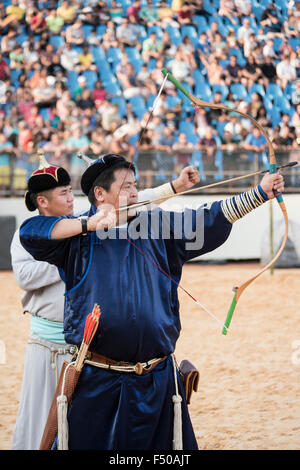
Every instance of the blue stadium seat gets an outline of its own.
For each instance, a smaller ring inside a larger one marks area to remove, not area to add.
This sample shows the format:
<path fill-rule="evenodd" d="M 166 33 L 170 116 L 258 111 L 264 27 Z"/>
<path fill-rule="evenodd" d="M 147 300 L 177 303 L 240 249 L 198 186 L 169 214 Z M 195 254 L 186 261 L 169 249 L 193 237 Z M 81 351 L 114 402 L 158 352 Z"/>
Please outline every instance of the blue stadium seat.
<path fill-rule="evenodd" d="M 222 18 L 223 17 L 213 16 L 212 16 L 209 21 L 210 26 L 213 21 L 217 22 L 218 26 L 218 29 L 219 33 L 224 37 L 222 38 L 226 38 L 226 37 L 228 33 L 228 29 L 227 26 L 223 23 Z"/>
<path fill-rule="evenodd" d="M 265 91 L 264 86 L 258 83 L 254 83 L 250 88 L 249 90 L 248 97 L 251 98 L 252 94 L 255 92 L 261 95 L 261 97 L 265 96 Z"/>
<path fill-rule="evenodd" d="M 57 35 L 53 35 L 55 36 L 50 36 L 49 42 L 55 47 L 57 48 L 61 47 L 65 44 L 65 40 L 63 36 Z"/>
<path fill-rule="evenodd" d="M 272 123 L 273 128 L 279 124 L 280 124 L 281 120 L 281 115 L 279 110 L 275 107 L 273 107 L 267 114 Z"/>
<path fill-rule="evenodd" d="M 93 30 L 94 26 L 86 24 L 84 24 L 83 23 L 82 28 L 84 35 L 85 39 L 87 40 L 90 35 L 91 31 Z"/>
<path fill-rule="evenodd" d="M 147 110 L 144 98 L 141 96 L 134 96 L 130 98 L 128 98 L 128 102 L 131 103 L 132 109 L 139 119 L 143 119 L 142 118 L 144 114 Z"/>
<path fill-rule="evenodd" d="M 273 102 L 275 98 L 277 96 L 282 96 L 283 94 L 282 90 L 281 90 L 280 86 L 275 83 L 269 83 L 267 87 L 266 93 L 270 100 L 271 99 Z"/>
<path fill-rule="evenodd" d="M 274 100 L 274 105 L 278 108 L 280 112 L 289 114 L 291 110 L 291 106 L 288 100 L 284 95 L 280 96 L 279 95 L 275 95 Z"/>
<path fill-rule="evenodd" d="M 140 52 L 134 47 L 125 47 L 125 51 L 128 56 L 129 60 L 140 60 L 141 58 Z"/>
<path fill-rule="evenodd" d="M 99 47 L 91 47 L 90 50 L 94 58 L 95 62 L 98 60 L 105 60 L 106 62 L 106 58 L 105 54 L 104 49 L 103 49 Z"/>
<path fill-rule="evenodd" d="M 198 35 L 197 31 L 195 27 L 191 25 L 183 25 L 181 28 L 181 35 L 182 39 L 186 36 L 188 36 L 190 39 L 193 45 L 196 46 L 198 42 Z"/>
<path fill-rule="evenodd" d="M 198 33 L 199 35 L 203 32 L 207 33 L 206 32 L 209 28 L 206 18 L 202 16 L 198 15 L 194 15 L 193 20 L 194 22 L 197 26 Z"/>
<path fill-rule="evenodd" d="M 81 74 L 86 78 L 86 82 L 87 88 L 92 89 L 93 89 L 95 84 L 98 79 L 98 76 L 96 72 L 94 71 L 88 70 L 90 71 L 85 71 Z"/>
<path fill-rule="evenodd" d="M 119 96 L 121 96 L 122 93 L 120 88 L 116 81 L 114 82 L 110 81 L 108 82 L 103 82 L 103 86 L 108 93 L 112 95 Z"/>
<path fill-rule="evenodd" d="M 216 92 L 220 92 L 222 95 L 222 101 L 224 101 L 228 95 L 229 91 L 228 87 L 226 85 L 222 85 L 221 84 L 217 85 L 212 85 L 212 92 L 213 96 Z"/>
<path fill-rule="evenodd" d="M 248 94 L 248 93 L 244 85 L 242 84 L 237 83 L 233 83 L 230 87 L 230 91 L 231 91 L 235 99 L 244 100 L 247 98 Z"/>
<path fill-rule="evenodd" d="M 195 130 L 194 123 L 193 123 L 190 121 L 180 121 L 178 129 L 180 133 L 181 132 L 182 132 L 186 134 L 191 134 L 191 133 L 195 134 Z"/>
<path fill-rule="evenodd" d="M 179 28 L 175 27 L 171 25 L 168 25 L 166 29 L 166 32 L 168 32 L 170 37 L 171 42 L 178 46 L 182 41 L 182 37 Z"/>
<path fill-rule="evenodd" d="M 148 32 L 147 36 L 149 37 L 150 34 L 154 32 L 156 33 L 157 37 L 157 38 L 161 39 L 163 35 L 163 31 L 161 27 L 157 25 L 153 25 L 148 27 Z"/>
<path fill-rule="evenodd" d="M 110 47 L 107 51 L 107 59 L 110 63 L 115 64 L 120 62 L 122 57 L 122 53 L 120 48 L 118 47 Z"/>
<path fill-rule="evenodd" d="M 211 101 L 212 97 L 212 93 L 211 88 L 207 83 L 196 83 L 195 86 L 195 92 L 197 96 L 198 97 L 203 100 L 208 102 Z"/>
<path fill-rule="evenodd" d="M 119 96 L 111 98 L 111 103 L 115 103 L 118 104 L 119 112 L 121 116 L 122 117 L 126 116 L 126 101 L 123 97 Z"/>

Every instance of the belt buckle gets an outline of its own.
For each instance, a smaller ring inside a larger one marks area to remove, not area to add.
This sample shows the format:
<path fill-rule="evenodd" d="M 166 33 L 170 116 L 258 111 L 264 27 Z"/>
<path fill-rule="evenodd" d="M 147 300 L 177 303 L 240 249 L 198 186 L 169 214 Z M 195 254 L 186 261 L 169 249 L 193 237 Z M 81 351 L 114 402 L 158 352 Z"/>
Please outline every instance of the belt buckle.
<path fill-rule="evenodd" d="M 143 365 L 139 362 L 135 364 L 135 371 L 137 375 L 142 375 L 143 371 Z"/>

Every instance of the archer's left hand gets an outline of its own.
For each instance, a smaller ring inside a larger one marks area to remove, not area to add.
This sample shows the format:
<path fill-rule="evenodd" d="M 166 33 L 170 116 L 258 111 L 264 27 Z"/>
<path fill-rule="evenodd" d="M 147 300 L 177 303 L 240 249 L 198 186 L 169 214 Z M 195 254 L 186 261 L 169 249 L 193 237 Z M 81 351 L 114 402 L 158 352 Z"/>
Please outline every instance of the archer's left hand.
<path fill-rule="evenodd" d="M 183 168 L 181 172 L 179 177 L 172 182 L 173 185 L 176 191 L 176 193 L 178 193 L 191 188 L 200 181 L 200 174 L 198 170 L 193 166 L 188 166 L 184 168 Z"/>
<path fill-rule="evenodd" d="M 260 183 L 261 186 L 264 191 L 267 195 L 269 199 L 273 199 L 275 197 L 274 194 L 273 190 L 278 192 L 280 193 L 284 191 L 284 181 L 283 177 L 280 173 L 276 173 L 272 174 L 268 173 L 266 174 L 265 174 Z"/>

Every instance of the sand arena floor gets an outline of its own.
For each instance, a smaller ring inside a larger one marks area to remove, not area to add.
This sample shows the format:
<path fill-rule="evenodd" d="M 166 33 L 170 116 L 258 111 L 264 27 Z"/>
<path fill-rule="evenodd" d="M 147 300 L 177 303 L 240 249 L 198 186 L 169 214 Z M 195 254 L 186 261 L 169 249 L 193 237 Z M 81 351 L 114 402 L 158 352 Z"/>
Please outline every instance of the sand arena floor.
<path fill-rule="evenodd" d="M 193 395 L 190 411 L 200 449 L 206 450 L 217 449 L 269 449 L 274 450 L 300 448 L 300 271 L 296 269 L 275 270 L 273 277 L 266 272 L 246 290 L 239 302 L 233 318 L 232 325 L 227 336 L 221 334 L 220 326 L 206 313 L 199 309 L 185 293 L 180 291 L 182 334 L 177 346 L 176 354 L 178 362 L 186 357 L 197 366 L 201 374 L 199 392 Z M 12 435 L 17 413 L 23 370 L 25 347 L 29 331 L 30 317 L 22 314 L 20 299 L 22 292 L 16 283 L 12 271 L 1 271 L 0 277 L 0 450 L 10 449 Z M 257 264 L 234 264 L 221 265 L 186 265 L 183 272 L 182 285 L 219 318 L 224 321 L 232 296 L 232 287 L 247 279 L 260 268 Z"/>

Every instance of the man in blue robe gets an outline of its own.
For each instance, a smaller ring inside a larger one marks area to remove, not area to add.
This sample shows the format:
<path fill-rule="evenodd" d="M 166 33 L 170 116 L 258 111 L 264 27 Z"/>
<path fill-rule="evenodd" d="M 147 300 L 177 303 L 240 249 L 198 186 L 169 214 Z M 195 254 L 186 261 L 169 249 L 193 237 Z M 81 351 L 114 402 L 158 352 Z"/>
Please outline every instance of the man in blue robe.
<path fill-rule="evenodd" d="M 177 386 L 182 399 L 182 450 L 198 449 L 190 418 L 179 373 L 174 374 L 174 363 L 172 357 L 181 329 L 177 291 L 183 264 L 188 260 L 215 249 L 226 241 L 230 233 L 233 222 L 273 196 L 273 190 L 282 191 L 284 186 L 282 175 L 265 175 L 260 185 L 247 193 L 194 210 L 186 210 L 182 213 L 168 212 L 159 209 L 137 213 L 130 223 L 124 223 L 116 209 L 122 204 L 130 205 L 138 202 L 133 166 L 119 155 L 109 154 L 95 161 L 83 174 L 81 182 L 82 190 L 89 198 L 91 206 L 87 219 L 78 219 L 72 216 L 62 217 L 47 217 L 40 215 L 24 221 L 20 229 L 20 242 L 36 259 L 50 262 L 64 271 L 66 285 L 64 323 L 65 339 L 69 344 L 81 345 L 86 317 L 96 303 L 101 307 L 100 324 L 91 345 L 94 359 L 83 367 L 68 413 L 69 433 L 69 449 L 126 450 L 169 450 L 173 448 L 173 421 L 174 413 L 172 400 Z"/>

